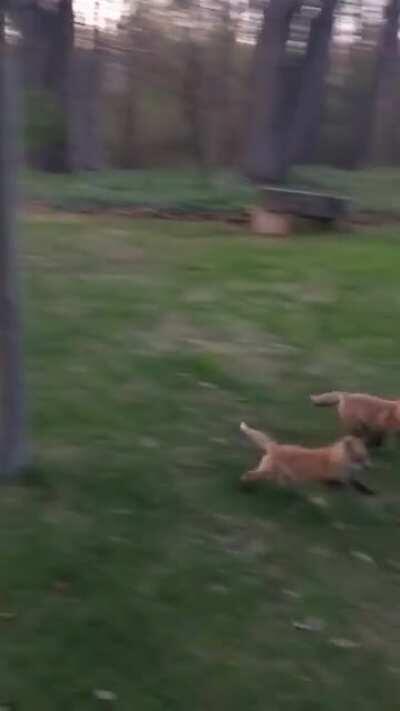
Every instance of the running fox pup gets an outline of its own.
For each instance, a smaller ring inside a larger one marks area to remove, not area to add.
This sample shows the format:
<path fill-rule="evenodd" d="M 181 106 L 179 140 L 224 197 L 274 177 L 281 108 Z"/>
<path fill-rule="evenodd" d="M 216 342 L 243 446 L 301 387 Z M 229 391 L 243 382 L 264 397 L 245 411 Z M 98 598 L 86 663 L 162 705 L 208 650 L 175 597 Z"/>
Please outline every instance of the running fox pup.
<path fill-rule="evenodd" d="M 400 400 L 391 400 L 365 394 L 338 392 L 330 392 L 311 396 L 311 401 L 317 406 L 328 406 L 335 407 L 339 418 L 347 433 L 363 438 L 367 444 L 374 446 L 380 446 L 389 433 L 400 432 Z"/>
<path fill-rule="evenodd" d="M 242 475 L 241 484 L 248 485 L 263 480 L 275 481 L 280 484 L 291 483 L 297 484 L 310 483 L 319 483 L 335 486 L 348 485 L 365 494 L 372 494 L 376 493 L 354 477 L 354 470 L 370 466 L 370 461 L 367 450 L 362 440 L 352 436 L 347 436 L 333 444 L 325 447 L 310 449 L 295 445 L 279 444 L 262 432 L 248 427 L 245 423 L 241 423 L 240 429 L 264 454 L 258 466 Z"/>

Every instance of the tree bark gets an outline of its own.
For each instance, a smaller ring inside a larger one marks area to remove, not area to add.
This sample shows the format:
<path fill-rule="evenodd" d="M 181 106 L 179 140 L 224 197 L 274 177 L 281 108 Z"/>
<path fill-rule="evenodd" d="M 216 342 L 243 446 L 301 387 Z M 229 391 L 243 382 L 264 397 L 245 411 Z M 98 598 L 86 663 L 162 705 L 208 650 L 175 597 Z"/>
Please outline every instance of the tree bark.
<path fill-rule="evenodd" d="M 182 91 L 182 98 L 183 112 L 189 132 L 189 143 L 194 161 L 197 165 L 204 166 L 207 154 L 203 102 L 204 64 L 202 60 L 202 49 L 198 44 L 193 36 L 191 30 L 187 30 L 184 46 L 185 55 L 184 58 L 184 69 Z"/>
<path fill-rule="evenodd" d="M 104 164 L 104 147 L 101 103 L 102 79 L 102 60 L 99 49 L 84 49 L 76 48 L 74 52 L 73 65 L 71 76 L 71 86 L 69 127 L 70 153 L 70 168 L 74 171 L 88 170 L 93 171 L 99 170 Z"/>
<path fill-rule="evenodd" d="M 39 92 L 44 92 L 50 98 L 55 110 L 55 134 L 41 150 L 36 161 L 41 169 L 57 172 L 67 172 L 73 169 L 73 106 L 71 98 L 74 39 L 74 21 L 72 0 L 58 0 L 44 6 L 37 0 L 27 0 L 23 7 L 16 7 L 13 1 L 13 16 L 22 34 L 22 51 L 25 79 L 27 88 Z"/>
<path fill-rule="evenodd" d="M 256 49 L 254 60 L 252 97 L 250 104 L 250 116 L 247 145 L 244 160 L 244 170 L 248 177 L 257 182 L 276 182 L 285 180 L 287 172 L 287 149 L 286 145 L 288 125 L 288 116 L 285 110 L 286 98 L 286 90 L 285 71 L 287 59 L 286 54 L 286 47 L 289 36 L 290 24 L 294 14 L 300 5 L 299 0 L 271 0 L 264 12 L 263 23 Z"/>
<path fill-rule="evenodd" d="M 370 118 L 367 125 L 369 129 L 366 141 L 364 156 L 369 164 L 389 164 L 393 163 L 395 151 L 396 135 L 398 124 L 397 103 L 398 99 L 397 90 L 400 71 L 399 42 L 398 38 L 400 15 L 400 0 L 388 0 L 385 12 L 385 21 L 382 33 L 376 67 L 375 80 L 372 95 Z"/>
<path fill-rule="evenodd" d="M 45 73 L 45 86 L 54 96 L 63 126 L 63 133 L 61 141 L 50 146 L 47 153 L 46 168 L 51 171 L 60 172 L 70 172 L 73 168 L 72 143 L 72 101 L 71 97 L 72 85 L 72 59 L 74 40 L 74 19 L 72 5 L 72 0 L 59 0 L 57 9 L 46 10 L 53 15 L 50 22 L 48 39 L 49 45 L 49 51 Z"/>
<path fill-rule="evenodd" d="M 338 4 L 338 0 L 323 0 L 323 5 L 317 16 L 312 20 L 306 53 L 300 75 L 296 106 L 289 136 L 289 148 L 287 158 L 289 165 L 310 160 L 317 145 L 320 131 L 324 93 L 324 85 L 329 63 L 330 42 L 333 28 L 335 10 Z"/>
<path fill-rule="evenodd" d="M 103 84 L 103 50 L 101 34 L 98 27 L 99 21 L 99 0 L 95 0 L 95 6 L 93 36 L 93 46 L 89 49 L 73 48 L 73 39 L 70 53 L 69 80 L 70 91 L 66 99 L 69 104 L 69 136 L 71 144 L 71 168 L 76 171 L 85 170 L 95 171 L 101 169 L 104 165 L 103 115 L 101 103 Z"/>
<path fill-rule="evenodd" d="M 20 310 L 16 244 L 16 222 L 17 200 L 18 126 L 20 122 L 19 109 L 17 101 L 18 85 L 15 62 L 15 51 L 6 44 L 4 30 L 4 10 L 0 10 L 0 209 L 0 335 L 2 380 L 1 385 L 0 476 L 0 480 L 14 479 L 20 474 L 27 462 L 28 454 L 25 429 L 25 403 L 22 348 L 22 331 Z"/>

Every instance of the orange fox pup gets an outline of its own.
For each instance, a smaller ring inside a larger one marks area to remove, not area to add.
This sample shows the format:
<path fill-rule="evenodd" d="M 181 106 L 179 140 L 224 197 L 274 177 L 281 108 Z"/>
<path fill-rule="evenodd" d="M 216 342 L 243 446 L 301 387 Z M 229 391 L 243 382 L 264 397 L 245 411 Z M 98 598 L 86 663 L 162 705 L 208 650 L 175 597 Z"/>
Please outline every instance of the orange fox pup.
<path fill-rule="evenodd" d="M 338 392 L 330 392 L 311 396 L 311 401 L 317 406 L 328 406 L 335 407 L 339 418 L 346 432 L 362 438 L 371 446 L 380 446 L 389 433 L 400 432 L 400 400 L 391 400 L 365 394 Z"/>
<path fill-rule="evenodd" d="M 242 475 L 241 484 L 247 485 L 264 480 L 274 481 L 280 484 L 291 483 L 295 484 L 312 483 L 320 483 L 333 486 L 341 486 L 348 485 L 365 494 L 375 494 L 371 489 L 355 478 L 354 471 L 370 466 L 370 461 L 367 450 L 362 440 L 352 436 L 347 436 L 333 444 L 325 447 L 310 449 L 295 445 L 279 444 L 262 432 L 248 427 L 245 423 L 241 423 L 240 429 L 264 454 L 257 468 L 249 471 Z"/>

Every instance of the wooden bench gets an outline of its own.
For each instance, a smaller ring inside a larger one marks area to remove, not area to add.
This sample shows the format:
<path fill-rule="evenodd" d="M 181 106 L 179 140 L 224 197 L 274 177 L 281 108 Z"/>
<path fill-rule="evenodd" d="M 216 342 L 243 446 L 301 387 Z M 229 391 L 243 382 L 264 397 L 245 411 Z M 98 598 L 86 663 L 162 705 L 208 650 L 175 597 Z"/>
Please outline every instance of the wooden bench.
<path fill-rule="evenodd" d="M 347 217 L 350 211 L 350 201 L 346 198 L 305 190 L 269 186 L 260 188 L 260 204 L 253 209 L 251 217 L 252 230 L 259 234 L 282 236 L 286 236 L 303 227 L 310 229 L 319 229 L 329 226 L 333 226 Z"/>

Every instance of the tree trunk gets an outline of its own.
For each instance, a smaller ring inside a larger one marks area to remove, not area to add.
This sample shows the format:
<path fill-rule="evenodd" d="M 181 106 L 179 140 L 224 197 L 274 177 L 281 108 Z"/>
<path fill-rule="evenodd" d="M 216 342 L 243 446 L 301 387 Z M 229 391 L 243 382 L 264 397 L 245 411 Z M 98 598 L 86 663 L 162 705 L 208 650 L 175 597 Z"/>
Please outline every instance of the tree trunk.
<path fill-rule="evenodd" d="M 75 171 L 90 170 L 99 170 L 104 164 L 104 147 L 101 104 L 100 100 L 102 87 L 102 60 L 100 56 L 100 50 L 94 49 L 84 49 L 76 48 L 74 53 L 71 80 L 71 108 L 69 121 L 70 155 L 70 168 Z"/>
<path fill-rule="evenodd" d="M 382 33 L 376 68 L 375 83 L 372 95 L 371 112 L 365 154 L 368 163 L 379 164 L 392 164 L 395 152 L 396 134 L 398 126 L 397 101 L 397 90 L 400 73 L 399 42 L 398 38 L 400 14 L 400 0 L 388 0 L 385 12 L 385 21 Z"/>
<path fill-rule="evenodd" d="M 52 20 L 49 24 L 49 33 L 48 38 L 49 50 L 45 72 L 45 87 L 54 96 L 62 125 L 61 137 L 59 142 L 53 142 L 48 149 L 46 159 L 46 168 L 51 171 L 60 172 L 67 172 L 73 169 L 72 146 L 71 136 L 72 132 L 72 103 L 71 99 L 72 61 L 74 38 L 74 21 L 72 5 L 72 0 L 59 0 L 57 9 L 46 10 L 53 15 Z"/>
<path fill-rule="evenodd" d="M 203 98 L 204 80 L 204 66 L 202 53 L 202 49 L 193 37 L 191 30 L 187 30 L 184 47 L 185 54 L 183 74 L 182 97 L 183 111 L 189 135 L 189 145 L 191 149 L 193 159 L 196 164 L 203 166 L 206 162 L 207 151 L 204 118 Z"/>
<path fill-rule="evenodd" d="M 235 61 L 236 37 L 234 21 L 232 13 L 230 0 L 221 0 L 216 18 L 216 29 L 211 50 L 212 67 L 208 77 L 208 93 L 211 109 L 208 113 L 208 133 L 214 136 L 214 147 L 211 164 L 218 167 L 232 166 L 235 140 L 237 133 L 237 128 L 235 124 L 234 109 Z"/>
<path fill-rule="evenodd" d="M 301 70 L 295 111 L 289 136 L 288 165 L 310 160 L 317 145 L 320 131 L 324 93 L 324 85 L 329 63 L 330 42 L 332 33 L 335 10 L 338 4 L 338 0 L 324 0 L 322 7 L 318 14 L 312 21 L 305 58 Z"/>
<path fill-rule="evenodd" d="M 104 165 L 104 155 L 103 132 L 102 120 L 103 116 L 101 101 L 103 84 L 103 51 L 100 42 L 99 33 L 96 28 L 94 45 L 90 59 L 90 78 L 91 86 L 88 87 L 88 125 L 87 138 L 90 138 L 87 165 L 87 170 L 100 170 Z"/>
<path fill-rule="evenodd" d="M 71 168 L 76 171 L 85 170 L 99 170 L 104 164 L 103 116 L 101 102 L 103 83 L 103 52 L 102 41 L 98 27 L 99 19 L 99 0 L 96 0 L 95 5 L 93 37 L 93 46 L 89 49 L 80 49 L 71 47 L 70 55 L 69 80 L 70 91 L 66 99 L 69 104 L 69 134 L 71 145 Z"/>
<path fill-rule="evenodd" d="M 25 406 L 22 357 L 22 333 L 20 312 L 16 246 L 17 166 L 19 154 L 17 140 L 18 132 L 17 125 L 20 121 L 19 110 L 17 103 L 17 79 L 15 63 L 15 50 L 6 45 L 4 33 L 4 11 L 0 10 L 0 214 L 0 302 L 1 390 L 0 476 L 0 480 L 13 479 L 19 475 L 26 464 L 28 455 L 25 431 Z"/>
<path fill-rule="evenodd" d="M 248 177 L 259 182 L 272 182 L 283 181 L 287 173 L 287 144 L 288 116 L 285 110 L 286 98 L 286 89 L 285 72 L 287 60 L 286 49 L 292 17 L 299 6 L 299 0 L 271 0 L 264 12 L 263 24 L 257 44 L 254 61 L 252 99 L 250 106 L 250 118 L 247 145 L 244 161 L 244 170 Z"/>
<path fill-rule="evenodd" d="M 72 59 L 74 40 L 74 22 L 72 0 L 61 0 L 45 5 L 36 0 L 29 0 L 19 11 L 16 7 L 14 18 L 22 34 L 22 55 L 24 63 L 24 75 L 27 88 L 36 92 L 44 92 L 54 110 L 54 124 L 51 128 L 51 135 L 36 158 L 36 162 L 41 169 L 57 172 L 64 172 L 72 169 L 72 103 L 71 99 L 72 79 Z"/>

